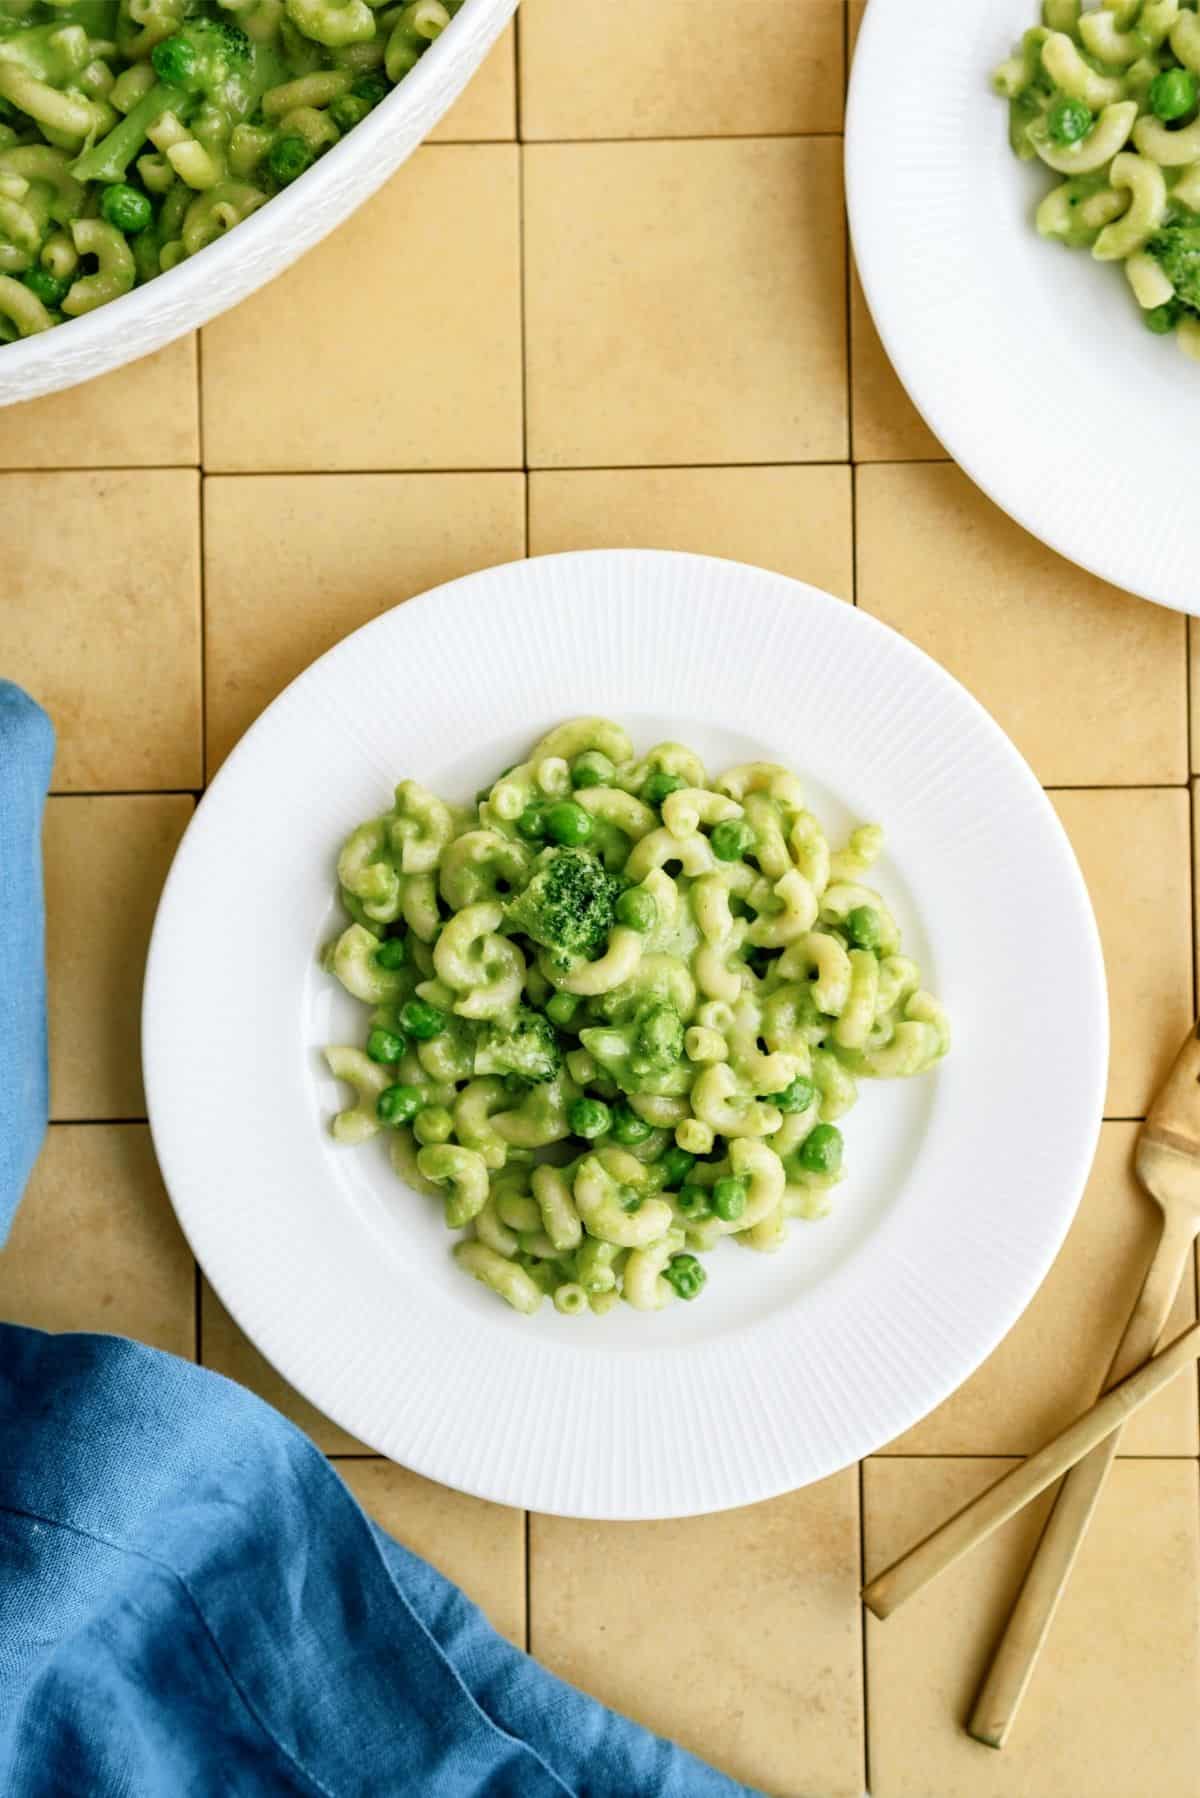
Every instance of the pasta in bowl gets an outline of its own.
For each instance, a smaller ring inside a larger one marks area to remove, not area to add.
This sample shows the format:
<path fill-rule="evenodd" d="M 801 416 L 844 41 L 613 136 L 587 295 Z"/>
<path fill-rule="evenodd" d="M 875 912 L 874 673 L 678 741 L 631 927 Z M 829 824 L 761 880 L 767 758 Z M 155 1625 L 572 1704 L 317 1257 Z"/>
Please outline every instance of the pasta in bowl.
<path fill-rule="evenodd" d="M 324 966 L 370 1013 L 365 1044 L 328 1047 L 328 1069 L 355 1097 L 331 1120 L 334 1139 L 352 1145 L 385 1133 L 395 1174 L 419 1192 L 441 1198 L 458 1265 L 522 1314 L 534 1314 L 548 1295 L 561 1314 L 604 1313 L 622 1301 L 643 1312 L 700 1296 L 708 1275 L 700 1257 L 726 1239 L 765 1253 L 783 1247 L 790 1220 L 818 1220 L 844 1173 L 841 1119 L 857 1099 L 857 1082 L 929 1071 L 949 1049 L 948 1020 L 903 949 L 893 911 L 869 881 L 883 832 L 865 824 L 832 850 L 795 774 L 769 761 L 744 762 L 711 779 L 699 757 L 681 742 L 662 741 L 639 756 L 621 725 L 590 716 L 557 725 L 465 807 L 454 807 L 410 779 L 397 785 L 393 807 L 353 830 L 337 859 L 340 900 L 349 921 L 324 952 Z"/>
<path fill-rule="evenodd" d="M 155 0 L 10 0 L 0 11 L 0 404 L 54 390 L 144 354 L 210 318 L 294 260 L 386 179 L 451 104 L 515 8 L 516 0 Z"/>

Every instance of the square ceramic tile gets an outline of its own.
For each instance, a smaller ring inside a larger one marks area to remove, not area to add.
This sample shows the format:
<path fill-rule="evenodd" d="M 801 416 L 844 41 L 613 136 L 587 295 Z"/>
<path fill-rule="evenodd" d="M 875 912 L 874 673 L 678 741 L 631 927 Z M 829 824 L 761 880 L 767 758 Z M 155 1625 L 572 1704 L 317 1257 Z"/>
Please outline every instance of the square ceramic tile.
<path fill-rule="evenodd" d="M 294 1423 L 326 1454 L 368 1453 L 367 1447 L 330 1420 L 298 1393 L 241 1331 L 206 1280 L 200 1280 L 200 1360 L 207 1367 L 248 1388 Z"/>
<path fill-rule="evenodd" d="M 213 478 L 205 482 L 207 746 L 210 775 L 263 707 L 304 667 L 352 630 L 401 601 L 453 577 L 521 557 L 524 552 L 524 478 L 521 474 L 384 476 L 384 475 Z"/>
<path fill-rule="evenodd" d="M 1010 1740 L 1002 1754 L 976 1743 L 962 1729 L 1049 1505 L 1048 1496 L 1036 1502 L 883 1623 L 867 1617 L 867 1685 L 870 1696 L 869 1753 L 872 1798 L 1195 1798 L 1200 1791 L 1200 1711 L 1194 1698 L 1200 1673 L 1198 1614 L 1197 1470 L 1195 1462 L 1122 1460 L 1110 1476 Z M 882 1459 L 866 1462 L 864 1473 L 865 1541 L 870 1578 L 1000 1475 L 1010 1462 Z"/>
<path fill-rule="evenodd" d="M 866 7 L 866 0 L 848 0 L 848 49 L 851 62 L 864 15 Z"/>
<path fill-rule="evenodd" d="M 145 1115 L 140 1054 L 140 1015 L 142 980 L 154 913 L 173 855 L 192 814 L 193 800 L 184 796 L 52 797 L 46 809 L 44 840 L 52 1116 L 67 1119 L 129 1119 Z"/>
<path fill-rule="evenodd" d="M 194 1264 L 163 1187 L 146 1125 L 52 1125 L 0 1262 L 0 1317 L 50 1331 L 93 1331 L 129 1336 L 188 1359 L 194 1355 Z"/>
<path fill-rule="evenodd" d="M 186 465 L 199 462 L 197 342 L 193 334 L 110 374 L 44 398 L 0 409 L 0 469 Z"/>
<path fill-rule="evenodd" d="M 700 18 L 693 0 L 604 0 L 524 0 L 519 18 L 522 135 L 526 140 L 715 137 L 838 132 L 842 129 L 845 23 L 844 0 L 770 0 L 746 15 Z"/>
<path fill-rule="evenodd" d="M 519 467 L 522 460 L 522 394 L 517 150 L 513 145 L 432 146 L 417 152 L 373 199 L 290 270 L 204 329 L 202 336 L 203 451 L 209 470 L 461 469 Z"/>
<path fill-rule="evenodd" d="M 595 1523 L 536 1515 L 531 1517 L 530 1651 L 553 1671 L 752 1786 L 776 1793 L 858 1798 L 863 1788 L 861 1646 L 857 1593 L 859 1577 L 858 1476 L 854 1468 L 778 1500 L 706 1517 L 636 1524 Z"/>
<path fill-rule="evenodd" d="M 843 460 L 847 454 L 845 266 L 840 139 L 760 139 L 532 146 L 525 151 L 526 340 L 529 465 L 533 466 L 639 466 Z"/>
<path fill-rule="evenodd" d="M 851 437 L 853 458 L 857 462 L 945 460 L 946 452 L 911 402 L 888 358 L 871 317 L 853 260 L 850 268 L 851 382 Z"/>
<path fill-rule="evenodd" d="M 1161 1213 L 1134 1178 L 1132 1157 L 1139 1126 L 1131 1123 L 1106 1123 L 1088 1187 L 1064 1247 L 1034 1300 L 1000 1347 L 948 1401 L 894 1443 L 889 1452 L 938 1455 L 1028 1454 L 1050 1439 L 1094 1402 L 1141 1285 L 1161 1228 Z M 1143 1455 L 1195 1455 L 1198 1449 L 1196 1376 L 1191 1367 L 1130 1421 L 1122 1437 L 1122 1453 Z M 1190 1271 L 1164 1335 L 1171 1340 L 1195 1320 L 1195 1291 Z"/>
<path fill-rule="evenodd" d="M 434 1483 L 390 1461 L 374 1458 L 335 1462 L 338 1471 L 365 1510 L 391 1536 L 439 1569 L 479 1605 L 496 1629 L 519 1647 L 525 1643 L 525 1513 L 487 1502 Z"/>
<path fill-rule="evenodd" d="M 1106 1116 L 1142 1117 L 1193 1021 L 1192 960 L 1192 912 L 1188 793 L 1182 789 L 1059 793 L 1050 795 L 1076 852 L 1098 918 L 1109 988 L 1111 1043 Z"/>
<path fill-rule="evenodd" d="M 585 548 L 633 547 L 687 550 L 765 566 L 850 599 L 853 587 L 853 544 L 850 469 L 835 466 L 795 467 L 546 471 L 530 475 L 529 507 L 530 555 Z"/>
<path fill-rule="evenodd" d="M 501 35 L 483 63 L 449 111 L 427 136 L 430 143 L 513 140 L 516 134 L 515 32 L 511 23 Z"/>
<path fill-rule="evenodd" d="M 1015 525 L 950 464 L 868 466 L 857 471 L 858 603 L 917 643 L 967 686 L 1008 732 L 1045 785 L 1119 785 L 1182 781 L 1187 771 L 1185 622 L 1179 615 L 1130 597 L 1066 562 Z"/>
<path fill-rule="evenodd" d="M 189 788 L 201 780 L 199 517 L 198 481 L 194 471 L 141 470 L 124 472 L 0 474 L 0 516 L 3 526 L 3 597 L 0 603 L 0 669 L 39 699 L 56 725 L 58 744 L 53 780 L 56 791 Z"/>

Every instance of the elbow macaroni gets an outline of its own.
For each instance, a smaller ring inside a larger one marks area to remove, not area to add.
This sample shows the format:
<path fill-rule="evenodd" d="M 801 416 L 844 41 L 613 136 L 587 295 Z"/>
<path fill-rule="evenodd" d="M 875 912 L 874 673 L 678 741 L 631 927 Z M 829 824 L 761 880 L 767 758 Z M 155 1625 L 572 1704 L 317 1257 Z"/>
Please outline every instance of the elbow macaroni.
<path fill-rule="evenodd" d="M 864 824 L 832 851 L 793 773 L 772 763 L 744 764 L 713 781 L 684 745 L 663 743 L 640 759 L 618 725 L 587 717 L 557 727 L 465 809 L 450 806 L 411 779 L 397 785 L 391 810 L 350 832 L 336 861 L 337 887 L 349 919 L 324 961 L 348 992 L 371 1008 L 367 1046 L 328 1049 L 329 1071 L 352 1088 L 355 1102 L 332 1119 L 335 1139 L 351 1144 L 384 1133 L 396 1175 L 421 1194 L 441 1196 L 447 1228 L 469 1233 L 453 1250 L 460 1266 L 520 1313 L 533 1314 L 548 1296 L 562 1316 L 602 1313 L 620 1300 L 646 1313 L 698 1292 L 705 1276 L 697 1257 L 727 1236 L 764 1253 L 782 1247 L 791 1221 L 820 1218 L 842 1173 L 839 1120 L 856 1101 L 859 1078 L 909 1076 L 935 1066 L 950 1045 L 946 1016 L 900 949 L 900 930 L 879 891 L 865 883 L 882 849 L 882 831 Z M 561 911 L 550 909 L 555 870 L 567 880 Z"/>

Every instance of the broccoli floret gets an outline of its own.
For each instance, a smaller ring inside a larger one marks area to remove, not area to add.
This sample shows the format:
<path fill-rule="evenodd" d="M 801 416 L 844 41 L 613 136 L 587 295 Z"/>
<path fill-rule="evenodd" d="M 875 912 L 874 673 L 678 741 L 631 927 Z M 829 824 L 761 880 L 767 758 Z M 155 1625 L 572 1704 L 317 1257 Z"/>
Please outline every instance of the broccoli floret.
<path fill-rule="evenodd" d="M 243 29 L 231 22 L 200 17 L 154 47 L 151 59 L 158 81 L 101 140 L 72 163 L 72 172 L 78 180 L 111 183 L 123 181 L 129 163 L 140 151 L 150 129 L 169 111 L 185 112 L 196 98 L 216 98 L 232 120 L 246 117 L 255 103 L 253 46 Z"/>
<path fill-rule="evenodd" d="M 253 58 L 252 45 L 244 29 L 229 20 L 200 17 L 186 24 L 177 32 L 156 45 L 151 54 L 151 62 L 160 81 L 191 94 L 209 94 L 251 67 Z"/>
<path fill-rule="evenodd" d="M 613 924 L 615 901 L 622 883 L 607 872 L 593 854 L 577 848 L 562 847 L 544 852 L 523 892 L 506 906 L 506 925 L 551 952 L 558 965 L 565 967 L 580 957 L 593 957 L 602 947 Z"/>
<path fill-rule="evenodd" d="M 528 1008 L 521 1006 L 512 1025 L 490 1024 L 476 1048 L 474 1060 L 475 1075 L 516 1075 L 537 1083 L 552 1080 L 561 1069 L 562 1057 L 554 1028 L 547 1018 Z"/>
<path fill-rule="evenodd" d="M 665 1073 L 682 1058 L 684 1051 L 684 1027 L 678 1014 L 672 1006 L 665 1004 L 654 1004 L 643 1013 L 637 1024 L 632 1060 L 633 1072 L 641 1077 Z"/>
<path fill-rule="evenodd" d="M 1190 310 L 1200 312 L 1200 217 L 1174 220 L 1164 226 L 1147 244 L 1147 251 L 1158 260 L 1175 289 L 1178 300 Z"/>

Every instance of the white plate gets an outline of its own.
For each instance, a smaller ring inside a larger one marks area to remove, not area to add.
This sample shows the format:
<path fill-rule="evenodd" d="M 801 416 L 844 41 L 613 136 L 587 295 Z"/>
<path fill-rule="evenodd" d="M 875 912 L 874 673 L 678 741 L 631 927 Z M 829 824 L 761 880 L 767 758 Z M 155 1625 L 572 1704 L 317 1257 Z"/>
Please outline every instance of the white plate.
<path fill-rule="evenodd" d="M 818 1478 L 877 1448 L 927 1412 L 973 1370 L 1013 1324 L 1050 1265 L 1083 1190 L 1101 1114 L 1107 1043 L 1105 985 L 1096 928 L 1079 870 L 1049 802 L 1014 748 L 964 689 L 905 640 L 849 605 L 777 575 L 703 557 L 632 551 L 563 555 L 495 568 L 409 602 L 355 633 L 294 682 L 249 732 L 213 783 L 181 845 L 158 912 L 147 975 L 143 1039 L 149 1113 L 163 1173 L 185 1231 L 217 1293 L 264 1354 L 316 1405 L 374 1448 L 434 1479 L 501 1502 L 570 1515 L 638 1519 L 746 1504 Z M 463 800 L 557 719 L 594 710 L 624 720 L 644 747 L 670 733 L 698 747 L 714 766 L 762 754 L 799 769 L 828 828 L 879 818 L 890 834 L 879 878 L 956 1029 L 952 1056 L 931 1078 L 865 1086 L 846 1124 L 848 1174 L 827 1221 L 797 1226 L 775 1257 L 720 1246 L 702 1300 L 647 1317 L 622 1306 L 605 1318 L 519 1317 L 453 1267 L 438 1206 L 397 1183 L 380 1141 L 342 1149 L 326 1133 L 340 1095 L 319 1061 L 322 1043 L 362 1033 L 364 1014 L 317 968 L 317 949 L 338 926 L 333 894 L 335 851 L 352 825 L 385 807 L 403 774 Z"/>
<path fill-rule="evenodd" d="M 1200 509 L 1195 500 L 1195 447 L 1200 411 L 1200 367 L 1145 329 L 1121 268 L 1039 239 L 1032 220 L 1037 200 L 1055 184 L 1051 171 L 1019 162 L 1009 149 L 1007 103 L 990 91 L 990 73 L 1041 14 L 1033 0 L 871 0 L 856 53 L 847 115 L 846 170 L 851 231 L 866 298 L 887 352 L 918 410 L 971 479 L 1020 524 L 1065 556 L 1120 587 L 1183 611 L 1200 613 Z"/>

